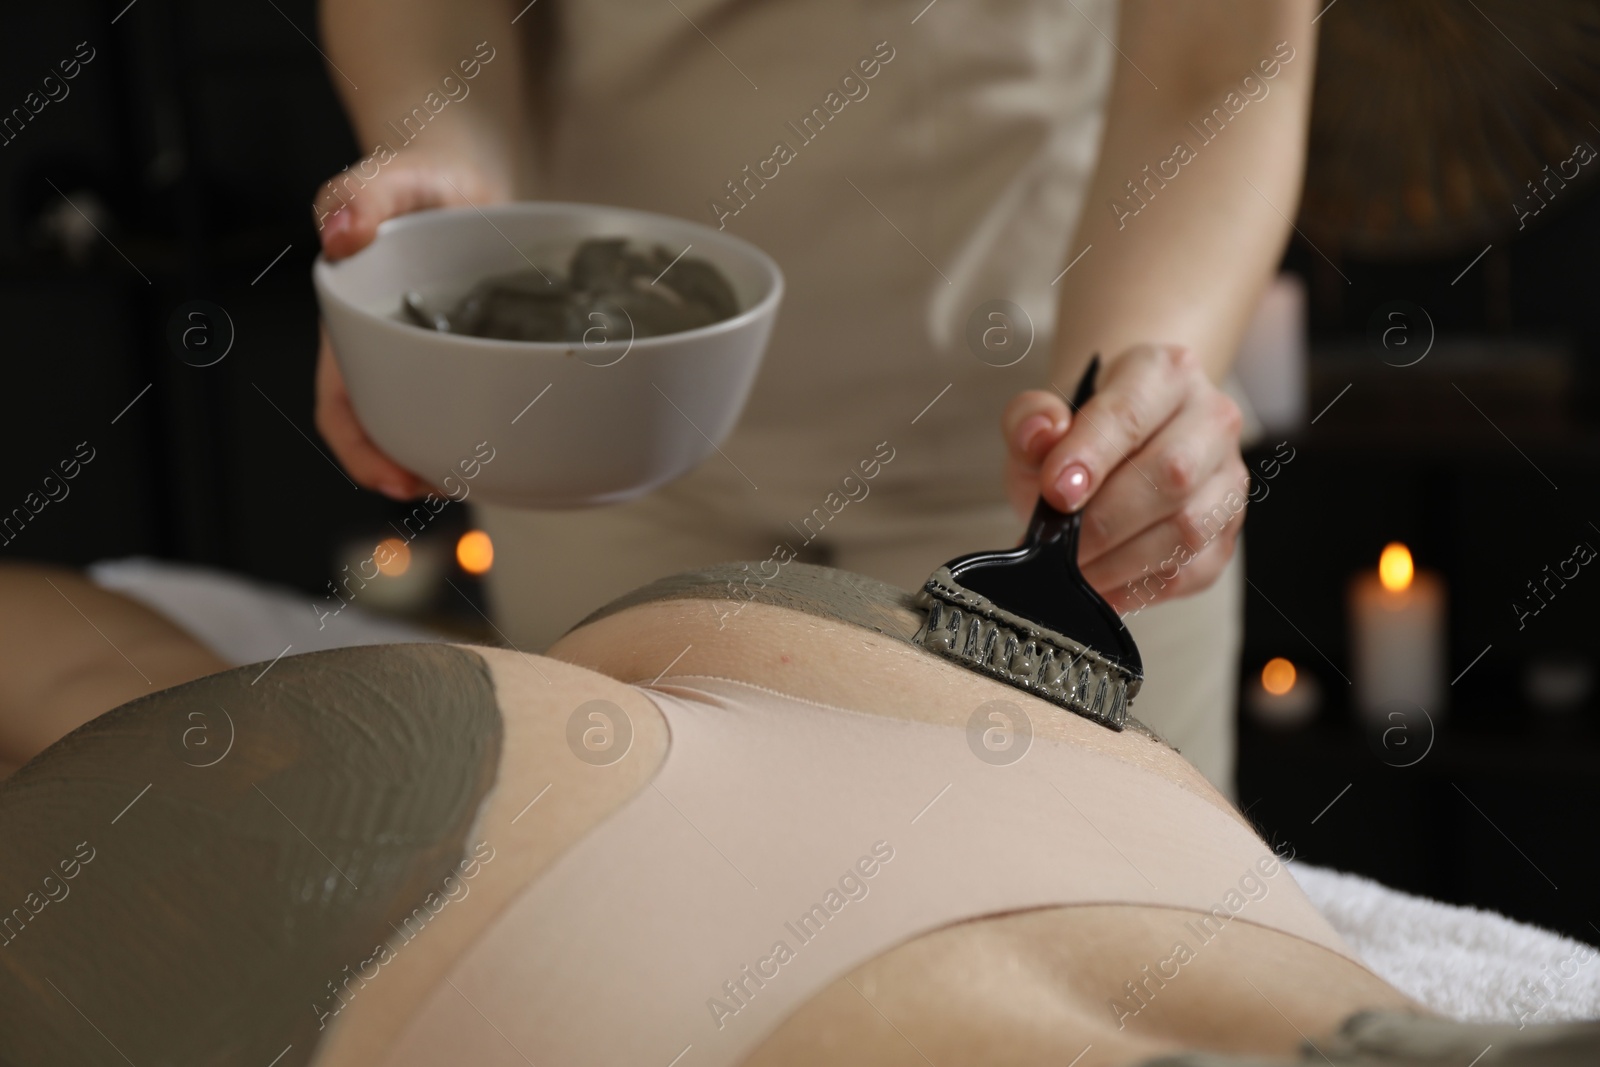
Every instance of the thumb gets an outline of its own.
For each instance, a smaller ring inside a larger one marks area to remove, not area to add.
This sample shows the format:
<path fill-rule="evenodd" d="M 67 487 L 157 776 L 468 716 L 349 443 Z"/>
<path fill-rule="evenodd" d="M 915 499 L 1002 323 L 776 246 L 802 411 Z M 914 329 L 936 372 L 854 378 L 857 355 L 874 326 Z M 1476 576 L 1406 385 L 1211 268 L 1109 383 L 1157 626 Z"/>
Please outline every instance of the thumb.
<path fill-rule="evenodd" d="M 378 175 L 374 180 L 365 182 L 348 176 L 347 171 L 329 181 L 319 193 L 313 207 L 324 252 L 330 260 L 342 259 L 359 251 L 371 243 L 380 224 L 390 218 L 419 210 L 472 203 L 481 183 L 464 174 L 451 174 L 429 167 L 408 166 Z"/>

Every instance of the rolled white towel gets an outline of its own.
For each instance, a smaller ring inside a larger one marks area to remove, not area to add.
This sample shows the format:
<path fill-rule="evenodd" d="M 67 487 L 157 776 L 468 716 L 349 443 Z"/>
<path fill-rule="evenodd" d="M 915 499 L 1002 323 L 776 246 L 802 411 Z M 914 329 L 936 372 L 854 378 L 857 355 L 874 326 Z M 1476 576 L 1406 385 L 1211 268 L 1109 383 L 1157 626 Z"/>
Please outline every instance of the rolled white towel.
<path fill-rule="evenodd" d="M 319 619 L 315 597 L 209 568 L 142 557 L 100 561 L 87 568 L 88 577 L 99 586 L 126 595 L 171 620 L 222 659 L 234 665 L 268 661 L 284 653 L 287 645 L 294 654 L 358 645 L 442 641 L 448 638 L 409 624 L 373 615 L 353 605 Z"/>
<path fill-rule="evenodd" d="M 1288 866 L 1308 897 L 1375 973 L 1426 1006 L 1461 1021 L 1531 1023 L 1600 1018 L 1600 949 L 1490 912 L 1410 895 L 1363 877 L 1297 862 Z"/>

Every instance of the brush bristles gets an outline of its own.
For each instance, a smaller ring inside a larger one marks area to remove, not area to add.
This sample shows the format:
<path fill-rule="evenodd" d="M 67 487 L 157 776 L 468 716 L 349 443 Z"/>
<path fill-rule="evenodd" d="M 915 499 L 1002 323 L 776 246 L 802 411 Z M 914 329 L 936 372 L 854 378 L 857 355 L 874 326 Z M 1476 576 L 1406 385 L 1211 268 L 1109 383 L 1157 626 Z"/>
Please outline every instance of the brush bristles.
<path fill-rule="evenodd" d="M 985 598 L 959 587 L 946 568 L 939 568 L 923 587 L 928 600 L 927 616 L 916 638 L 924 647 L 1118 731 L 1126 726 L 1129 706 L 1143 679 L 1067 636 L 1051 631 L 997 606 Z"/>

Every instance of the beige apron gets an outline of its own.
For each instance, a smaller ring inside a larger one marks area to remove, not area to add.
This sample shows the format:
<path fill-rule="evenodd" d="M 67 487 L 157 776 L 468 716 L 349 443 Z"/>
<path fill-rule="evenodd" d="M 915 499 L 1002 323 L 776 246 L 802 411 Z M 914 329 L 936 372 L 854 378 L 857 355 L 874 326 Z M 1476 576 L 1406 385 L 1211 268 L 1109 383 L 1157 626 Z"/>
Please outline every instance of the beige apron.
<path fill-rule="evenodd" d="M 1116 5 L 1106 0 L 906 3 L 689 0 L 643 5 L 594 0 L 560 4 L 541 178 L 528 197 L 626 205 L 719 225 L 768 251 L 784 269 L 788 288 L 764 366 L 738 429 L 696 472 L 640 501 L 590 511 L 537 513 L 485 506 L 478 511 L 498 550 L 489 588 L 498 625 L 523 650 L 540 650 L 604 600 L 670 572 L 730 559 L 767 560 L 781 541 L 814 559 L 913 589 L 950 556 L 1017 543 L 1023 526 L 1004 503 L 999 415 L 1010 397 L 1047 379 L 1057 288 L 1072 228 L 1094 165 L 1113 59 Z M 1231 790 L 1234 679 L 1239 638 L 1240 571 L 1236 565 L 1206 594 L 1146 610 L 1129 622 L 1144 654 L 1148 679 L 1135 713 L 1174 742 L 1221 788 Z M 968 338 L 1000 323 L 1010 348 L 975 346 Z M 998 299 L 1021 308 L 1002 321 L 988 317 Z"/>

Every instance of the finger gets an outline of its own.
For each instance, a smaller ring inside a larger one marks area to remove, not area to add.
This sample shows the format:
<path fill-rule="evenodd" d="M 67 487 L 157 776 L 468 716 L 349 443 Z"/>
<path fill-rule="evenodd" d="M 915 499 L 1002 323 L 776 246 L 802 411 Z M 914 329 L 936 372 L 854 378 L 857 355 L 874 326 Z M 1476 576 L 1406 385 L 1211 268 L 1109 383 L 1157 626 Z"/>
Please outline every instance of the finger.
<path fill-rule="evenodd" d="M 1211 389 L 1190 397 L 1177 413 L 1138 451 L 1114 469 L 1085 511 L 1079 561 L 1089 563 L 1179 510 L 1228 463 L 1239 458 L 1240 411 L 1233 400 L 1219 390 Z"/>
<path fill-rule="evenodd" d="M 384 455 L 367 436 L 362 428 L 351 404 L 341 373 L 333 356 L 331 345 L 323 329 L 316 376 L 315 425 L 351 478 L 361 486 L 379 491 L 397 500 L 409 500 L 425 492 L 428 487 L 422 480 Z"/>
<path fill-rule="evenodd" d="M 1211 585 L 1229 560 L 1245 521 L 1247 472 L 1241 460 L 1236 466 L 1230 463 L 1197 492 L 1189 505 L 1082 568 L 1085 577 L 1118 611 L 1132 610 L 1146 604 L 1194 593 Z"/>
<path fill-rule="evenodd" d="M 313 209 L 325 255 L 334 260 L 344 258 L 366 247 L 375 237 L 378 226 L 389 218 L 415 211 L 444 206 L 452 206 L 485 200 L 480 188 L 481 183 L 470 173 L 414 164 L 384 173 L 366 183 L 344 173 L 325 183 L 315 200 Z"/>
<path fill-rule="evenodd" d="M 1162 579 L 1153 569 L 1104 588 L 1096 587 L 1117 614 L 1125 619 L 1152 605 L 1199 593 L 1213 585 L 1237 551 L 1237 537 L 1227 537 L 1209 546 L 1186 565 L 1166 568 L 1167 573 L 1173 574 L 1172 579 Z"/>
<path fill-rule="evenodd" d="M 1077 414 L 1063 439 L 1053 447 L 1041 465 L 1041 487 L 1053 506 L 1070 513 L 1081 508 L 1126 457 L 1144 444 L 1178 409 L 1185 395 L 1197 386 L 1198 363 L 1186 348 L 1143 345 L 1133 348 L 1113 363 L 1100 390 Z"/>
<path fill-rule="evenodd" d="M 1053 445 L 1065 434 L 1071 419 L 1066 400 L 1054 392 L 1042 390 L 1027 390 L 1014 396 L 1003 411 L 1001 421 L 1002 434 L 1010 456 L 1026 466 L 1037 468 Z"/>

